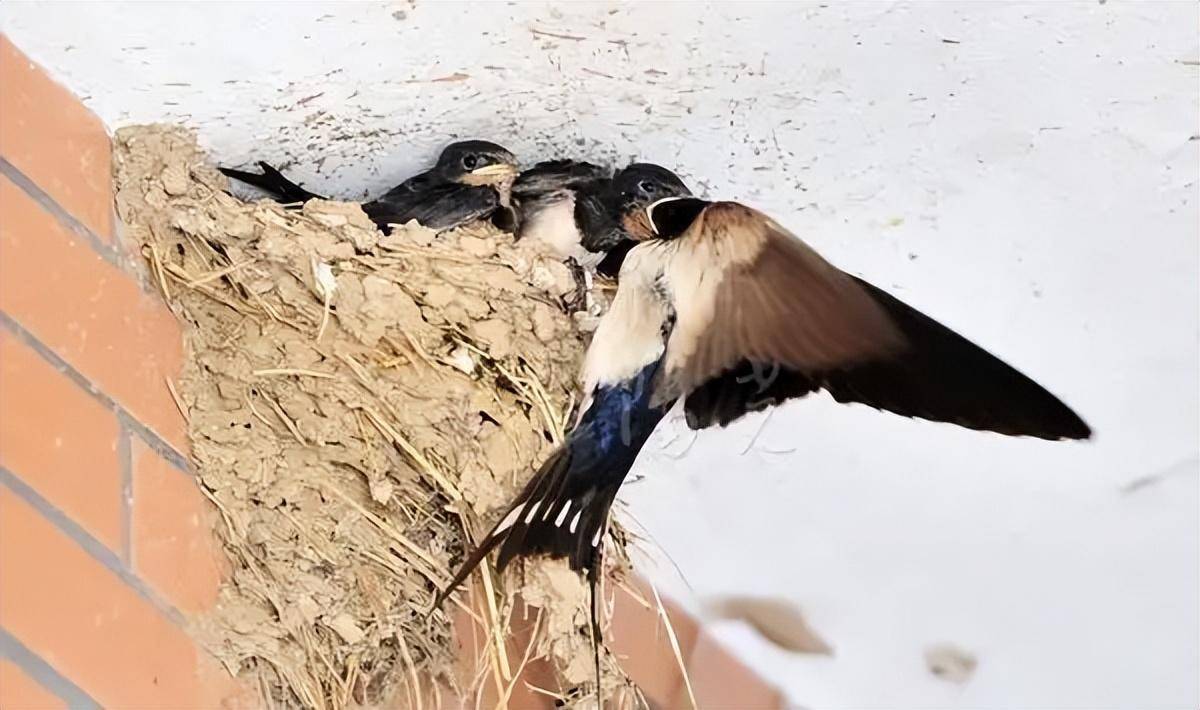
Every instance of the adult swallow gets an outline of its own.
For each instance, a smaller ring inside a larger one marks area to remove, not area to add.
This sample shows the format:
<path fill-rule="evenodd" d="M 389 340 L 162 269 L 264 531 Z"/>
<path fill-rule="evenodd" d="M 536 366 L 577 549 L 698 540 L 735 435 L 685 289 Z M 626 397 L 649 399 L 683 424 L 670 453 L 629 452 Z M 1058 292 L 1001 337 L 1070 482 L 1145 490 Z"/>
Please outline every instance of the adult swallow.
<path fill-rule="evenodd" d="M 626 211 L 643 208 L 655 199 L 671 196 L 691 196 L 690 190 L 674 173 L 653 164 L 633 164 L 620 173 L 621 180 L 616 180 L 609 170 L 587 163 L 568 160 L 542 162 L 521 173 L 513 187 L 514 202 L 520 215 L 519 239 L 533 239 L 547 244 L 563 259 L 570 258 L 582 266 L 594 268 L 602 274 L 616 277 L 622 259 L 635 242 L 626 234 L 620 216 Z"/>
<path fill-rule="evenodd" d="M 769 217 L 741 204 L 659 194 L 640 177 L 655 172 L 635 165 L 614 179 L 630 198 L 615 217 L 635 245 L 624 259 L 614 300 L 598 326 L 585 357 L 582 379 L 586 398 L 577 424 L 562 446 L 550 455 L 438 597 L 439 604 L 492 549 L 499 547 L 497 569 L 502 569 L 516 556 L 542 554 L 566 559 L 574 570 L 587 570 L 593 583 L 612 501 L 648 437 L 673 404 L 682 399 L 686 422 L 693 429 L 727 425 L 745 415 L 824 389 L 838 402 L 864 404 L 882 411 L 1008 435 L 1056 440 L 1089 438 L 1091 430 L 1075 412 L 1036 382 L 943 325 L 860 278 L 841 271 Z"/>
<path fill-rule="evenodd" d="M 516 159 L 506 148 L 487 141 L 469 140 L 450 144 L 441 153 L 434 167 L 404 181 L 377 199 L 362 204 L 363 210 L 382 231 L 389 232 L 393 225 L 402 225 L 414 219 L 423 226 L 440 231 L 451 229 L 478 219 L 492 218 L 501 226 L 515 222 L 511 205 L 511 187 L 518 173 Z M 303 203 L 310 199 L 326 199 L 301 187 L 264 162 L 259 162 L 261 174 L 226 168 L 218 168 L 225 175 L 266 191 L 276 201 L 287 203 Z"/>

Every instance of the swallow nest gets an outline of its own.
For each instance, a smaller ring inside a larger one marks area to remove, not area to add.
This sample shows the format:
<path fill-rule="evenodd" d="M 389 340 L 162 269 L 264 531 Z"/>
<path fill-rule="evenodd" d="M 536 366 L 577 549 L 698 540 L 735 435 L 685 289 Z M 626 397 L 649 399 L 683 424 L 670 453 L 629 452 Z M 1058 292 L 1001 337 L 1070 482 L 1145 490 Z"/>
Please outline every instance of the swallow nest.
<path fill-rule="evenodd" d="M 445 584 L 469 540 L 481 534 L 563 435 L 577 403 L 577 375 L 586 340 L 584 329 L 566 306 L 577 286 L 565 264 L 483 223 L 439 235 L 413 224 L 382 235 L 355 204 L 315 201 L 293 210 L 268 202 L 246 203 L 226 194 L 227 182 L 208 162 L 191 134 L 177 127 L 146 126 L 121 129 L 115 139 L 116 204 L 126 238 L 140 247 L 150 266 L 149 285 L 161 292 L 185 325 L 186 365 L 175 394 L 188 421 L 197 485 L 220 512 L 216 530 L 231 567 L 214 611 L 190 622 L 194 633 L 230 670 L 261 690 L 268 705 L 323 708 L 437 705 L 445 692 L 474 707 L 480 692 L 507 697 L 523 663 L 548 658 L 560 687 L 545 689 L 571 704 L 586 702 L 593 675 L 586 585 L 561 562 L 537 561 L 471 585 L 458 607 L 429 613 L 434 592 Z M 628 569 L 623 544 L 608 544 L 609 578 Z M 618 668 L 606 657 L 605 685 L 629 688 Z M 535 627 L 514 653 L 508 625 Z M 475 652 L 458 650 L 449 614 L 459 637 L 476 637 Z"/>

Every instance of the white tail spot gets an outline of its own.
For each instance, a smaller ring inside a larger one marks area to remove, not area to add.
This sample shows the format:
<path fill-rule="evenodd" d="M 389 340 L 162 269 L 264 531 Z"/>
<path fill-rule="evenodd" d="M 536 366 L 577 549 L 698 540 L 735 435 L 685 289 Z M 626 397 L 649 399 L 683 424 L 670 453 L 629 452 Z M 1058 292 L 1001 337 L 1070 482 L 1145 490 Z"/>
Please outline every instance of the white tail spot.
<path fill-rule="evenodd" d="M 564 504 L 554 522 L 554 527 L 561 527 L 571 506 L 571 500 L 568 499 Z"/>
<path fill-rule="evenodd" d="M 525 518 L 525 524 L 531 523 L 535 516 L 542 502 L 537 500 L 529 510 Z"/>
<path fill-rule="evenodd" d="M 591 543 L 592 547 L 597 547 L 599 543 L 603 533 L 603 525 L 596 531 Z"/>
<path fill-rule="evenodd" d="M 575 533 L 583 510 L 582 507 L 573 517 L 569 527 L 569 532 L 573 534 Z"/>
<path fill-rule="evenodd" d="M 524 507 L 524 503 L 514 507 L 506 516 L 503 520 L 496 528 L 493 534 L 497 534 L 509 528 L 516 523 Z"/>

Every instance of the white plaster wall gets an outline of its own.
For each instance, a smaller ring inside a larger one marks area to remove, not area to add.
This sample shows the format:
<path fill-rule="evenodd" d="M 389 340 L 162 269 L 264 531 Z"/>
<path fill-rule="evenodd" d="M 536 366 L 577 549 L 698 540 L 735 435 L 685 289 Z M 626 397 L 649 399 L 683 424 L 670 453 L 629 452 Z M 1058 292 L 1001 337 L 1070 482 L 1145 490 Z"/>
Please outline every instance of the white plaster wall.
<path fill-rule="evenodd" d="M 694 439 L 676 423 L 650 445 L 623 496 L 632 518 L 657 542 L 655 577 L 696 610 L 712 595 L 736 592 L 784 596 L 796 601 L 837 652 L 833 658 L 796 657 L 775 649 L 736 622 L 717 623 L 717 633 L 804 707 L 892 707 L 1197 707 L 1200 605 L 1198 306 L 1199 6 L 1193 3 L 938 3 L 921 4 L 486 4 L 0 4 L 2 30 L 77 92 L 110 124 L 172 120 L 195 126 L 216 157 L 233 165 L 258 157 L 281 163 L 314 188 L 351 197 L 374 192 L 422 166 L 453 136 L 487 137 L 507 144 L 530 161 L 561 154 L 619 161 L 637 156 L 674 167 L 710 196 L 739 199 L 767 210 L 848 270 L 864 275 L 985 345 L 1061 394 L 1095 426 L 1096 439 L 1085 445 L 1015 440 L 891 417 L 814 398 Z M 978 655 L 980 668 L 963 687 L 936 680 L 923 669 L 922 650 L 937 642 L 952 642 Z"/>

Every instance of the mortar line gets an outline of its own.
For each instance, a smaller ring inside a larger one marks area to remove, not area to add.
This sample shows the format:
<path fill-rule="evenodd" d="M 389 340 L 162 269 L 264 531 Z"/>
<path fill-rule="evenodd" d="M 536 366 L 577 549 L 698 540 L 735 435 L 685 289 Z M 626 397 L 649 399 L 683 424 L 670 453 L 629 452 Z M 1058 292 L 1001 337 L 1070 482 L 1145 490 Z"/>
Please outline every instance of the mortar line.
<path fill-rule="evenodd" d="M 91 250 L 108 263 L 132 278 L 142 293 L 160 299 L 161 295 L 144 270 L 139 268 L 140 255 L 131 253 L 122 246 L 121 222 L 113 211 L 113 244 L 108 244 L 92 230 L 75 217 L 18 168 L 0 156 L 0 175 L 7 177 L 66 229 L 85 241 Z"/>
<path fill-rule="evenodd" d="M 8 659 L 30 676 L 43 688 L 60 699 L 72 710 L 100 710 L 100 704 L 73 682 L 58 671 L 46 661 L 25 645 L 4 627 L 0 625 L 0 657 Z"/>
<path fill-rule="evenodd" d="M 115 413 L 121 425 L 139 437 L 150 448 L 170 463 L 172 467 L 187 475 L 192 475 L 192 471 L 186 456 L 135 417 L 117 401 L 105 393 L 89 379 L 71 365 L 6 312 L 0 309 L 0 325 L 29 347 L 50 364 L 98 401 L 106 408 Z"/>
<path fill-rule="evenodd" d="M 182 627 L 186 621 L 184 615 L 170 603 L 160 597 L 129 569 L 116 554 L 95 538 L 66 514 L 44 498 L 7 467 L 0 465 L 0 484 L 7 488 L 32 507 L 61 532 L 73 541 L 94 560 L 113 574 L 166 617 L 171 622 Z"/>
<path fill-rule="evenodd" d="M 120 503 L 121 515 L 121 529 L 120 552 L 123 563 L 131 568 L 133 564 L 132 549 L 133 484 L 131 434 L 124 422 L 120 422 L 117 453 L 121 479 Z"/>
<path fill-rule="evenodd" d="M 113 245 L 107 243 L 88 227 L 72 215 L 22 171 L 4 158 L 0 156 L 0 174 L 8 178 L 38 205 L 47 212 L 63 227 L 87 243 L 92 250 L 112 265 L 125 270 L 126 265 L 120 251 Z"/>

